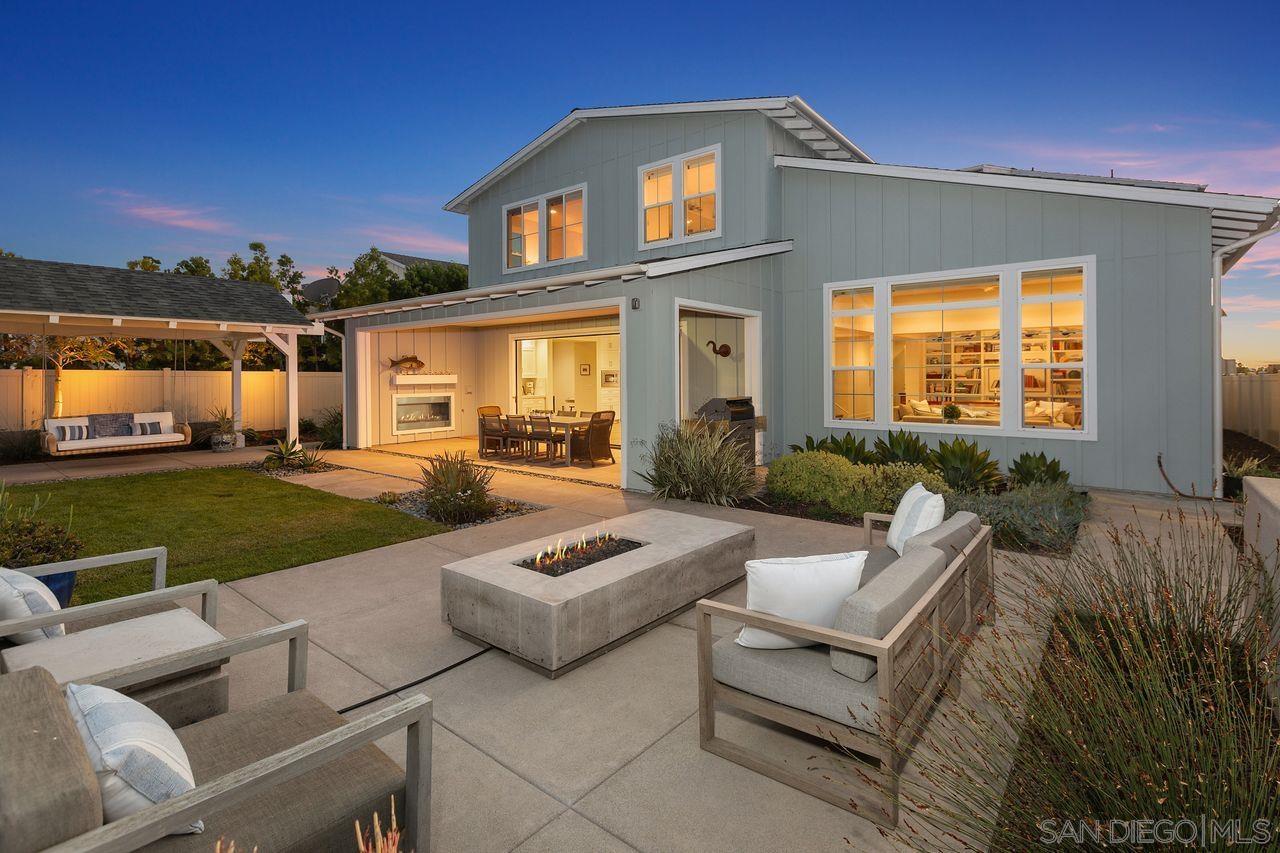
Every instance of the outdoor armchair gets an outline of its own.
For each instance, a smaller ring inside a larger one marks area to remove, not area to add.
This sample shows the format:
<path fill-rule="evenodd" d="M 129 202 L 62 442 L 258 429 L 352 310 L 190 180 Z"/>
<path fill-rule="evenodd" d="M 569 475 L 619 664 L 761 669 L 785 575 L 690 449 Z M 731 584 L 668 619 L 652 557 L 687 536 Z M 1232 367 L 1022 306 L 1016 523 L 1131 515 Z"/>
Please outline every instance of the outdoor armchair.
<path fill-rule="evenodd" d="M 104 825 L 96 786 L 59 685 L 40 668 L 0 676 L 0 826 L 7 850 L 72 852 L 212 850 L 218 839 L 244 850 L 305 851 L 354 849 L 355 820 L 366 828 L 376 810 L 386 827 L 394 795 L 398 822 L 405 829 L 404 849 L 429 853 L 431 702 L 426 696 L 413 697 L 350 722 L 306 690 L 307 623 L 296 621 L 101 674 L 84 681 L 117 690 L 281 642 L 290 644 L 287 692 L 250 706 L 174 730 L 191 764 L 196 786 L 192 791 Z M 408 730 L 406 773 L 373 742 L 402 729 Z M 205 823 L 203 834 L 170 835 L 199 819 Z M 44 773 L 19 775 L 20 769 L 44 765 Z M 27 736 L 32 727 L 51 734 L 45 739 Z M 51 803 L 62 809 L 57 820 L 49 820 Z"/>
<path fill-rule="evenodd" d="M 18 571 L 38 577 L 145 561 L 152 563 L 152 587 L 150 591 L 0 622 L 0 673 L 38 667 L 49 670 L 60 684 L 79 680 L 111 669 L 142 662 L 225 639 L 217 629 L 218 582 L 207 580 L 166 588 L 167 548 L 158 547 L 22 568 Z M 172 725 L 184 725 L 224 711 L 228 708 L 228 682 L 218 660 L 131 687 L 130 696 L 147 705 Z M 67 635 L 14 645 L 5 642 L 11 635 L 59 624 L 66 626 Z M 200 616 L 176 602 L 199 596 Z"/>

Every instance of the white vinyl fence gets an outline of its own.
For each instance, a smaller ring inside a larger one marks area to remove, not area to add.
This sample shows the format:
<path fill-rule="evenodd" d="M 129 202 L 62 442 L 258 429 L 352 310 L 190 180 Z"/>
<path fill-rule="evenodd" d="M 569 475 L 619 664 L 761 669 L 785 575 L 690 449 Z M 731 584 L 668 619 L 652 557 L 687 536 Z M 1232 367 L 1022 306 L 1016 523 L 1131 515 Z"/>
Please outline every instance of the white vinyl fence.
<path fill-rule="evenodd" d="M 207 420 L 211 408 L 231 409 L 231 371 L 177 371 L 166 368 L 159 370 L 65 370 L 63 376 L 63 415 L 74 416 L 93 413 L 171 411 L 179 421 Z M 41 420 L 51 412 L 54 398 L 54 370 L 24 369 L 0 370 L 0 429 L 38 429 Z M 244 425 L 261 430 L 285 428 L 285 374 L 281 371 L 243 371 Z M 299 372 L 299 417 L 315 417 L 325 409 L 341 405 L 341 374 L 337 372 Z"/>
<path fill-rule="evenodd" d="M 1236 374 L 1223 376 L 1223 423 L 1225 428 L 1246 434 L 1274 446 L 1280 446 L 1280 374 Z"/>

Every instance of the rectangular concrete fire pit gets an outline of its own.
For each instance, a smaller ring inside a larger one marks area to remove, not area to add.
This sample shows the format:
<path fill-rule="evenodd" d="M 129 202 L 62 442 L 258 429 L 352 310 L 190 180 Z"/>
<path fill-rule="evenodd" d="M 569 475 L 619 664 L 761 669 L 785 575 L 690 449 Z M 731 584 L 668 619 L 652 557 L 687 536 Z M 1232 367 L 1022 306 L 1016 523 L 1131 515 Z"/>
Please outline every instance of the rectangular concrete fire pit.
<path fill-rule="evenodd" d="M 443 566 L 441 581 L 443 616 L 455 632 L 502 649 L 552 678 L 619 644 L 745 575 L 744 563 L 754 554 L 754 528 L 665 510 L 651 509 L 530 541 Z M 549 545 L 593 538 L 598 531 L 638 542 L 643 546 L 554 578 L 517 565 Z"/>

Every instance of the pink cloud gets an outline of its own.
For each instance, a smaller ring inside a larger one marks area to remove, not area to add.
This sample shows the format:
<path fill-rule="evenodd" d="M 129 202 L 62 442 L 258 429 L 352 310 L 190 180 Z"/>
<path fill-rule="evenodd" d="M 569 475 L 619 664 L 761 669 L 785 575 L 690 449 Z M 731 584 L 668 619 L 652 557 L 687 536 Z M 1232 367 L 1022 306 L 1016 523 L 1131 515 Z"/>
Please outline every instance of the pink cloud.
<path fill-rule="evenodd" d="M 1211 191 L 1280 197 L 1280 141 L 1240 147 L 1192 147 L 1176 149 L 1154 149 L 1024 140 L 993 143 L 994 147 L 1001 148 L 1026 158 L 1035 158 L 1033 166 L 1047 171 L 1060 170 L 1106 175 L 1111 168 L 1125 176 L 1207 184 Z"/>
<path fill-rule="evenodd" d="M 1259 273 L 1266 277 L 1280 276 L 1280 236 L 1273 236 L 1255 244 L 1245 256 L 1232 270 L 1234 272 L 1247 270 L 1251 273 Z M 1280 311 L 1280 300 L 1272 300 L 1277 303 L 1276 308 Z M 1224 296 L 1224 306 L 1226 301 Z"/>
<path fill-rule="evenodd" d="M 1121 134 L 1136 133 L 1170 133 L 1180 129 L 1179 125 L 1171 123 L 1149 122 L 1134 122 L 1108 128 L 1108 132 Z"/>
<path fill-rule="evenodd" d="M 97 189 L 92 192 L 103 203 L 125 218 L 173 228 L 209 233 L 227 234 L 236 232 L 235 226 L 231 222 L 209 215 L 215 212 L 217 208 L 180 206 L 164 203 L 132 191 L 116 189 Z"/>
<path fill-rule="evenodd" d="M 390 251 L 403 250 L 465 257 L 469 251 L 467 241 L 427 231 L 402 228 L 394 226 L 373 226 L 361 229 L 358 233 L 370 239 L 381 249 Z"/>
<path fill-rule="evenodd" d="M 1223 308 L 1230 313 L 1249 311 L 1280 311 L 1280 298 L 1259 296 L 1255 294 L 1229 295 L 1224 294 L 1223 299 Z"/>

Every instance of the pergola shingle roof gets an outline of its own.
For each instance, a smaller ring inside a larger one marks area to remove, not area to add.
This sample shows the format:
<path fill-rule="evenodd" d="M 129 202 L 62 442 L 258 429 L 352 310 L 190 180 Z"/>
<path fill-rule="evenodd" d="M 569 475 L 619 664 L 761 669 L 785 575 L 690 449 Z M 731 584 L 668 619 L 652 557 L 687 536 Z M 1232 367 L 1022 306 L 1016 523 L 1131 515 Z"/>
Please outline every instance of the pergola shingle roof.
<path fill-rule="evenodd" d="M 298 327 L 312 325 L 282 294 L 268 284 L 30 259 L 0 258 L 0 312 L 42 313 L 88 316 L 141 318 Z"/>

